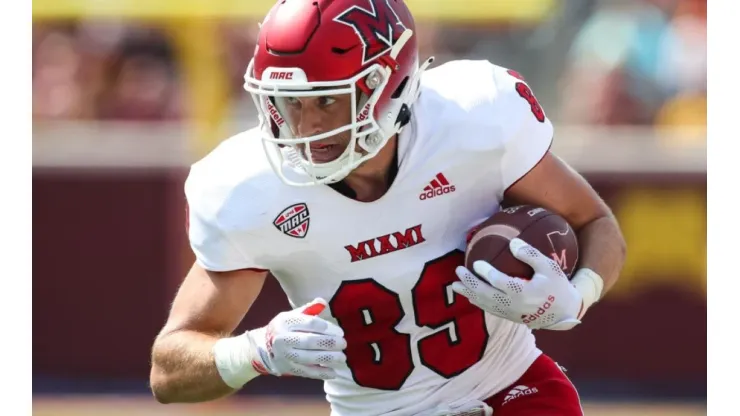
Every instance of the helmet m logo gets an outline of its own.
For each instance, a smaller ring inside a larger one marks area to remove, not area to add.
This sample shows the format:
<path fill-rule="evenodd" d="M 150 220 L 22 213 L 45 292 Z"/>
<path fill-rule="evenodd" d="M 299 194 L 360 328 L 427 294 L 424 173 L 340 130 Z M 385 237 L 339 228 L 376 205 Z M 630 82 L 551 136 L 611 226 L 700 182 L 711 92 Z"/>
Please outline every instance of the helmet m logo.
<path fill-rule="evenodd" d="M 351 7 L 337 16 L 332 20 L 352 27 L 360 39 L 363 45 L 363 65 L 382 55 L 391 51 L 394 42 L 406 28 L 389 4 L 389 0 L 367 0 L 370 6 L 369 10 L 357 5 Z"/>

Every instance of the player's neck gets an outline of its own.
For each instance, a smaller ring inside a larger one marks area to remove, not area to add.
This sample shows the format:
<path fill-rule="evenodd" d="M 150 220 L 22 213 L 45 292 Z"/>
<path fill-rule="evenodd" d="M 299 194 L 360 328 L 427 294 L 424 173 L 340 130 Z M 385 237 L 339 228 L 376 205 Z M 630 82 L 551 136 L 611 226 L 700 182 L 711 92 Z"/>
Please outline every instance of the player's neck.
<path fill-rule="evenodd" d="M 377 155 L 360 166 L 344 179 L 345 184 L 353 190 L 355 194 L 355 199 L 364 202 L 371 202 L 381 198 L 388 190 L 395 176 L 393 173 L 396 168 L 393 164 L 397 162 L 396 156 L 397 144 L 397 135 L 394 135 L 378 153 Z"/>

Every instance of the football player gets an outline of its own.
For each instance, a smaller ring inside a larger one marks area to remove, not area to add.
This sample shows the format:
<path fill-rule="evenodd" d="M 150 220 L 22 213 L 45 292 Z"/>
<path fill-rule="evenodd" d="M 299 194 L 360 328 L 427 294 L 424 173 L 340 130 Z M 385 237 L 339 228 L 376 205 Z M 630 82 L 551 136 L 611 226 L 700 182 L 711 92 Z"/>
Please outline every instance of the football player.
<path fill-rule="evenodd" d="M 153 346 L 151 389 L 160 402 L 200 402 L 227 396 L 258 376 L 297 376 L 322 379 L 333 416 L 434 415 L 569 416 L 582 414 L 577 391 L 556 363 L 537 348 L 532 329 L 568 330 L 579 324 L 587 310 L 615 283 L 623 263 L 625 244 L 611 211 L 582 177 L 550 152 L 554 128 L 526 82 L 517 73 L 484 61 L 453 61 L 425 72 L 432 60 L 419 61 L 413 17 L 402 0 L 279 0 L 263 21 L 254 55 L 245 75 L 245 86 L 260 113 L 260 126 L 230 138 L 193 166 L 186 183 L 190 243 L 197 259 L 177 293 L 169 318 Z M 544 207 L 563 216 L 578 233 L 582 259 L 572 281 L 549 259 L 516 237 L 509 246 L 515 257 L 533 266 L 534 279 L 512 286 L 511 279 L 483 261 L 470 270 L 463 267 L 466 232 L 499 210 L 503 199 Z M 276 315 L 266 327 L 232 333 L 259 294 L 268 271 L 277 278 L 294 309 Z M 551 321 L 531 319 L 541 305 L 553 296 Z"/>

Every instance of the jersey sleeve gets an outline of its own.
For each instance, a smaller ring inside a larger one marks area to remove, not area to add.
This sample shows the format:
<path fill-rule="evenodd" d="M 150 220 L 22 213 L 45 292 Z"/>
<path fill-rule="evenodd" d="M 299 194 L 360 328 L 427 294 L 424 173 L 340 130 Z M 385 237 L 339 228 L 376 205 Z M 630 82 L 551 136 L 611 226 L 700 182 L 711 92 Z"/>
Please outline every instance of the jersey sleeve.
<path fill-rule="evenodd" d="M 529 86 L 518 73 L 498 66 L 494 72 L 498 89 L 498 110 L 506 114 L 507 123 L 506 134 L 503 141 L 503 152 L 500 165 L 501 172 L 502 188 L 505 191 L 536 166 L 545 156 L 552 144 L 554 129 L 552 124 Z"/>
<path fill-rule="evenodd" d="M 196 263 L 207 270 L 220 272 L 244 269 L 252 269 L 269 270 L 265 262 L 265 253 L 258 230 L 250 225 L 247 211 L 241 216 L 233 214 L 241 209 L 234 200 L 233 189 L 204 181 L 198 168 L 194 166 L 185 184 L 185 192 L 187 203 L 188 234 L 190 245 L 195 255 Z"/>

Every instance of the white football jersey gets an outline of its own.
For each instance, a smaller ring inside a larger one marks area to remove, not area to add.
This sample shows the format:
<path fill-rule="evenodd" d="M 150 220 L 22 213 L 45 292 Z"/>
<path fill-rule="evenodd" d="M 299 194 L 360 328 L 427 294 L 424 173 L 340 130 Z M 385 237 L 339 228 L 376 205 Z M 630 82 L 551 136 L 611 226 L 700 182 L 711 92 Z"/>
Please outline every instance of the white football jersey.
<path fill-rule="evenodd" d="M 185 187 L 189 204 L 190 240 L 199 265 L 211 271 L 225 271 L 248 268 L 268 269 L 275 275 L 294 308 L 319 297 L 329 301 L 330 313 L 325 317 L 343 328 L 347 342 L 347 367 L 337 372 L 339 377 L 324 384 L 333 415 L 421 415 L 441 404 L 455 405 L 488 398 L 517 380 L 540 354 L 529 328 L 485 313 L 451 290 L 455 267 L 463 263 L 466 232 L 498 211 L 504 191 L 537 164 L 549 149 L 554 128 L 517 74 L 485 61 L 453 61 L 424 73 L 420 98 L 413 106 L 411 123 L 399 134 L 398 174 L 385 196 L 369 204 L 348 198 L 328 186 L 294 188 L 283 184 L 268 166 L 257 129 L 234 136 L 193 166 Z"/>

